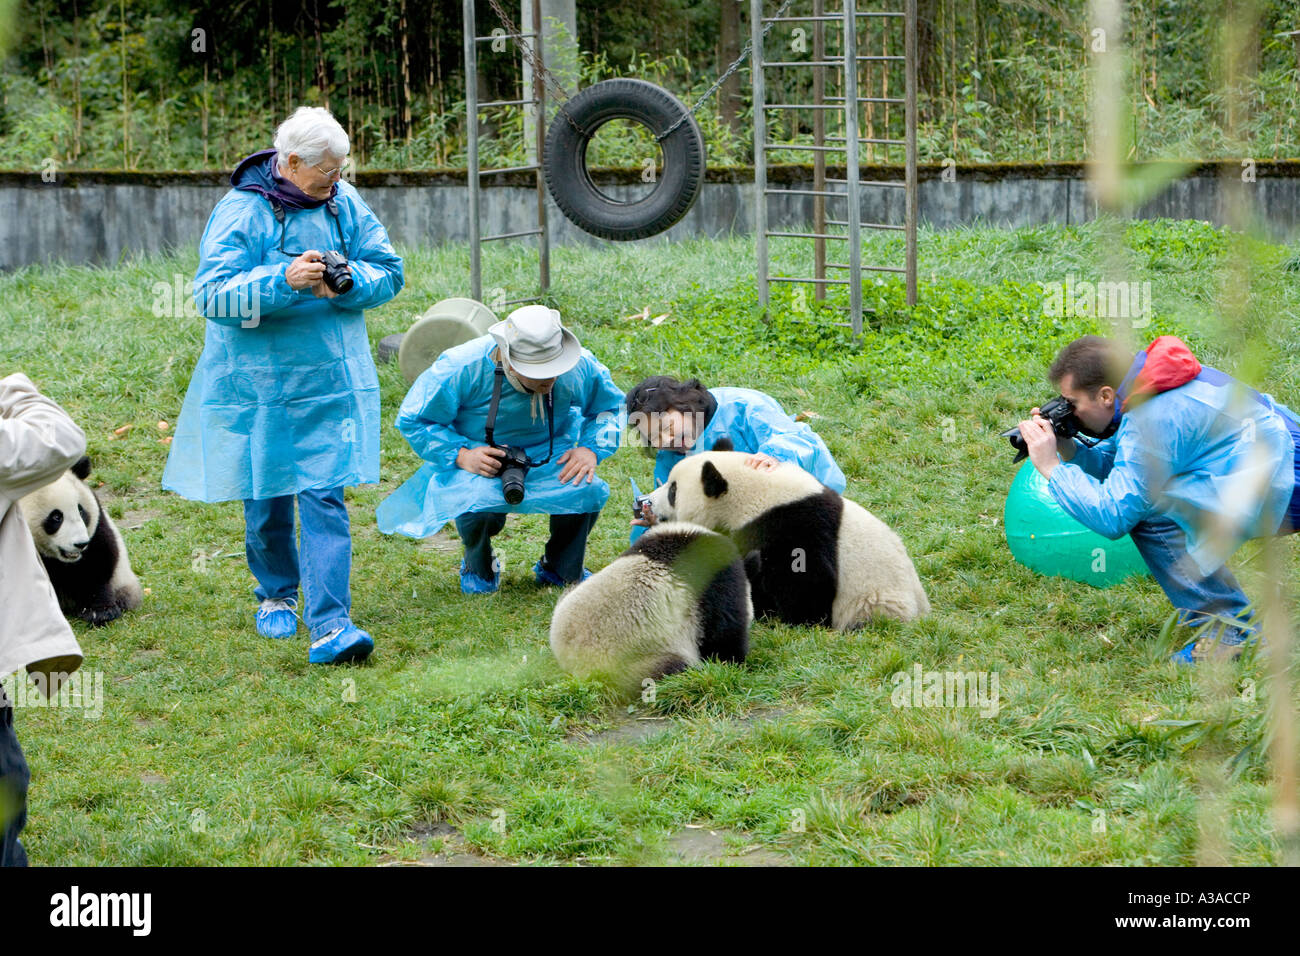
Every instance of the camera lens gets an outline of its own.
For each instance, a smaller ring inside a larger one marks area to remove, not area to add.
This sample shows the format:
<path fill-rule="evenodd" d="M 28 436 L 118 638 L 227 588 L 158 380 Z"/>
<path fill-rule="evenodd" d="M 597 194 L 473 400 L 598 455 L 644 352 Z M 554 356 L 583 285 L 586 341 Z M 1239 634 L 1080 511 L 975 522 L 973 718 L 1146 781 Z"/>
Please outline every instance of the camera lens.
<path fill-rule="evenodd" d="M 327 287 L 336 294 L 345 294 L 353 288 L 354 284 L 350 269 L 345 258 L 337 252 L 331 251 L 324 254 L 321 260 L 325 266 L 323 278 Z"/>
<path fill-rule="evenodd" d="M 520 503 L 524 498 L 524 470 L 517 467 L 508 467 L 502 471 L 501 475 L 503 494 L 507 503 L 513 505 Z"/>

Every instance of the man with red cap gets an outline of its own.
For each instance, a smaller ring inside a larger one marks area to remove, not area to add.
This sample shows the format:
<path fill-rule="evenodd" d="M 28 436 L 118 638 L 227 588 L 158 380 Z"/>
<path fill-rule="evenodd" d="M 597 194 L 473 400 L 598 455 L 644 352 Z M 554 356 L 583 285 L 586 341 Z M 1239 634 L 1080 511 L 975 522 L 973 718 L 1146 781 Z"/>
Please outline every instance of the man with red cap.
<path fill-rule="evenodd" d="M 1130 357 L 1112 340 L 1090 334 L 1067 344 L 1050 367 L 1049 379 L 1072 405 L 1081 434 L 1097 440 L 1057 439 L 1050 423 L 1037 414 L 1018 425 L 1032 463 L 1047 481 L 1050 493 L 1065 511 L 1088 528 L 1113 540 L 1128 533 L 1185 625 L 1204 627 L 1202 636 L 1174 655 L 1174 660 L 1190 664 L 1209 655 L 1236 657 L 1256 633 L 1249 601 L 1225 562 L 1246 539 L 1293 532 L 1300 524 L 1300 497 L 1296 493 L 1300 422 L 1291 410 L 1218 370 L 1201 364 L 1181 340 L 1161 335 L 1145 350 Z"/>

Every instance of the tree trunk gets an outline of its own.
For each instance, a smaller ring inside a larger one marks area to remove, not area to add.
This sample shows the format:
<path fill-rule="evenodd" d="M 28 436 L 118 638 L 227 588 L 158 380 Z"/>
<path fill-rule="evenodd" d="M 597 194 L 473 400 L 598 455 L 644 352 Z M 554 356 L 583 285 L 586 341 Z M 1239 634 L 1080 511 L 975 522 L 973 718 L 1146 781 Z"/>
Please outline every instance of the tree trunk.
<path fill-rule="evenodd" d="M 201 119 L 204 165 L 204 169 L 209 168 L 209 64 L 205 59 L 201 115 Z"/>
<path fill-rule="evenodd" d="M 401 56 L 400 61 L 402 88 L 402 103 L 401 116 L 402 132 L 407 143 L 411 143 L 412 135 L 411 95 L 410 80 L 410 67 L 407 36 L 407 0 L 402 0 L 400 7 L 399 32 L 401 39 Z"/>
<path fill-rule="evenodd" d="M 935 59 L 936 32 L 935 19 L 939 11 L 939 0 L 918 0 L 917 7 L 917 77 L 918 91 L 928 98 L 932 96 L 939 85 L 936 81 L 938 77 L 938 64 Z"/>
<path fill-rule="evenodd" d="M 129 169 L 130 129 L 130 104 L 128 84 L 128 57 L 126 39 L 127 23 L 125 15 L 125 0 L 120 0 L 120 41 L 122 61 L 123 130 L 123 169 Z"/>
<path fill-rule="evenodd" d="M 353 88 L 352 47 L 352 33 L 347 31 L 344 49 L 347 90 L 347 130 L 350 143 L 353 143 L 355 135 L 354 114 L 353 105 L 355 96 Z M 345 26 L 350 25 L 351 11 L 345 17 Z"/>
<path fill-rule="evenodd" d="M 318 0 L 313 1 L 313 22 L 316 54 L 315 59 L 315 84 L 319 92 L 325 108 L 329 110 L 330 106 L 327 77 L 323 54 L 323 47 L 319 14 L 319 5 Z"/>
<path fill-rule="evenodd" d="M 75 161 L 80 155 L 83 129 L 83 109 L 80 80 L 81 68 L 80 51 L 80 27 L 78 6 L 74 0 L 73 54 L 74 60 L 77 64 L 73 74 L 74 90 L 74 116 L 75 114 L 73 152 L 71 159 Z"/>
<path fill-rule="evenodd" d="M 741 17 L 739 0 L 720 0 L 721 9 L 718 69 L 725 70 L 739 55 L 741 47 L 740 38 Z M 741 85 L 740 74 L 738 70 L 724 82 L 718 93 L 718 108 L 719 116 L 735 135 L 740 136 L 742 132 L 739 116 L 741 104 Z"/>
<path fill-rule="evenodd" d="M 45 22 L 45 0 L 40 0 L 37 5 L 40 27 L 43 56 L 48 84 L 53 84 L 54 74 L 52 60 L 47 38 Z"/>

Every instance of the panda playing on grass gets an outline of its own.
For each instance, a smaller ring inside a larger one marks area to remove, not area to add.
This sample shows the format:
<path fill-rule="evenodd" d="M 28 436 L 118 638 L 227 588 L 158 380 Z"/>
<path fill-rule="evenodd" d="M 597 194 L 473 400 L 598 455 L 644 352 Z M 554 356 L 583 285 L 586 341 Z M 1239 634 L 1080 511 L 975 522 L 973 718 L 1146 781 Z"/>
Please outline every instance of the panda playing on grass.
<path fill-rule="evenodd" d="M 730 536 L 743 556 L 756 616 L 771 616 L 795 625 L 828 625 L 839 630 L 851 630 L 879 616 L 907 621 L 927 613 L 931 606 L 907 551 L 897 534 L 863 507 L 831 490 L 796 465 L 783 463 L 767 471 L 746 466 L 747 455 L 729 450 L 730 443 L 719 442 L 712 451 L 686 457 L 672 468 L 667 481 L 649 496 L 656 519 L 691 522 Z"/>
<path fill-rule="evenodd" d="M 142 588 L 131 567 L 123 539 L 85 480 L 90 470 L 90 459 L 84 456 L 57 480 L 22 498 L 19 504 L 64 613 L 80 617 L 93 625 L 107 624 L 142 604 Z"/>
<path fill-rule="evenodd" d="M 730 539 L 697 525 L 675 522 L 657 524 L 607 567 L 566 591 L 556 605 L 551 624 L 550 645 L 562 669 L 579 677 L 600 677 L 630 696 L 641 688 L 645 679 L 655 680 L 684 670 L 707 658 L 733 663 L 743 663 L 748 649 L 749 628 L 753 615 L 749 586 L 739 552 Z"/>

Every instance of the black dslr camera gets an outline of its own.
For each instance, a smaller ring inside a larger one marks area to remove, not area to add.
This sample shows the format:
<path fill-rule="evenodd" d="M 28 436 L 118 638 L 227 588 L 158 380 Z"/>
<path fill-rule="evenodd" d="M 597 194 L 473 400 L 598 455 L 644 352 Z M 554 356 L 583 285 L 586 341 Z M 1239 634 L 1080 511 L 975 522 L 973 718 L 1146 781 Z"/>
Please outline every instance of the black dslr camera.
<path fill-rule="evenodd" d="M 1074 405 L 1062 396 L 1056 396 L 1039 408 L 1039 416 L 1049 421 L 1058 439 L 1068 439 L 1076 437 L 1083 427 L 1075 415 Z M 1012 464 L 1018 463 L 1028 456 L 1027 448 L 1017 426 L 1002 433 L 1000 437 L 1007 438 L 1017 453 Z"/>
<path fill-rule="evenodd" d="M 494 445 L 505 452 L 498 475 L 502 483 L 503 496 L 508 504 L 514 505 L 521 502 L 525 495 L 525 480 L 528 470 L 534 464 L 522 447 L 506 445 Z"/>
<path fill-rule="evenodd" d="M 494 432 L 505 374 L 503 365 L 498 361 L 495 368 L 493 387 L 485 429 L 485 441 L 487 445 L 505 452 L 497 477 L 501 480 L 504 499 L 509 505 L 516 505 L 523 501 L 525 494 L 525 479 L 529 469 L 549 463 L 554 453 L 554 419 L 553 394 L 549 391 L 544 398 L 549 440 L 548 455 L 538 462 L 531 459 L 524 448 L 518 446 L 497 444 L 494 437 Z"/>
<path fill-rule="evenodd" d="M 320 261 L 324 264 L 325 268 L 323 279 L 327 287 L 336 294 L 345 294 L 355 286 L 347 258 L 336 251 L 331 250 L 322 254 Z"/>

